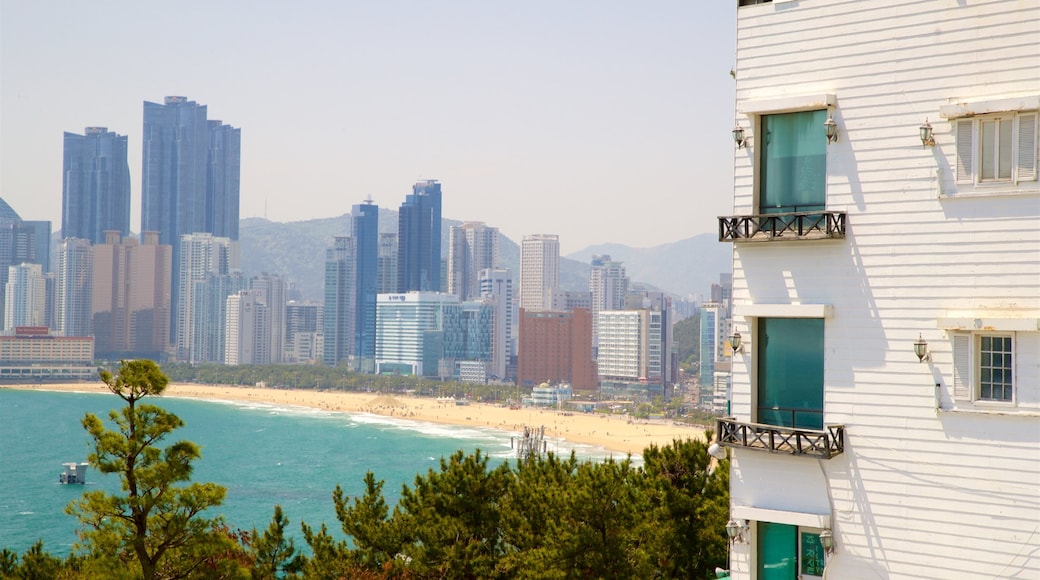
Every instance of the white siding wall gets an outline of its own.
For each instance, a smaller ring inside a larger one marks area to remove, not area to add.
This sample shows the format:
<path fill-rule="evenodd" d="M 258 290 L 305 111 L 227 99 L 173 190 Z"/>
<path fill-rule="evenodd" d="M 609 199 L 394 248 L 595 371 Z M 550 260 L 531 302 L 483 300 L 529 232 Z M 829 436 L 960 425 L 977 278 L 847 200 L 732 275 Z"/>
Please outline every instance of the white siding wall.
<path fill-rule="evenodd" d="M 952 125 L 938 114 L 941 106 L 964 100 L 1040 94 L 1040 3 L 1033 1 L 873 1 L 803 0 L 738 8 L 736 120 L 752 134 L 752 149 L 736 149 L 734 215 L 754 214 L 755 128 L 744 114 L 757 100 L 834 93 L 840 141 L 828 147 L 827 209 L 849 212 L 846 241 L 735 244 L 733 288 L 735 311 L 752 304 L 831 304 L 834 315 L 825 321 L 825 423 L 846 425 L 846 453 L 826 462 L 784 457 L 736 449 L 731 480 L 733 505 L 792 511 L 826 510 L 829 489 L 837 551 L 827 570 L 830 578 L 1039 578 L 1040 566 L 1040 337 L 1036 331 L 1015 333 L 1017 406 L 1003 415 L 949 411 L 953 374 L 951 339 L 939 321 L 956 313 L 1001 312 L 1003 317 L 1040 319 L 1040 197 L 1036 181 L 1002 189 L 992 195 L 960 196 L 952 177 L 956 162 Z M 741 421 L 752 421 L 754 352 L 733 358 L 733 413 Z M 734 578 L 751 577 L 753 550 L 738 544 L 733 553 Z M 937 146 L 923 149 L 917 129 L 927 118 L 934 128 Z M 919 364 L 912 347 L 919 334 L 928 342 L 933 360 Z M 736 315 L 734 322 L 750 348 L 753 344 L 753 321 Z"/>

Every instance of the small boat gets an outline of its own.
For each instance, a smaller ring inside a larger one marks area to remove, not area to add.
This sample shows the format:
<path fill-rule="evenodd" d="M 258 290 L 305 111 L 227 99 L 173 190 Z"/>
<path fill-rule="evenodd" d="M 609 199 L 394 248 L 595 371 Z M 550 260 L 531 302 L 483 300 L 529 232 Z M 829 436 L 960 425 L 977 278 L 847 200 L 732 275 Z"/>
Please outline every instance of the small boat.
<path fill-rule="evenodd" d="M 64 471 L 59 474 L 59 483 L 64 484 L 78 484 L 82 485 L 86 483 L 86 479 L 88 463 L 81 463 L 70 462 L 63 463 Z"/>

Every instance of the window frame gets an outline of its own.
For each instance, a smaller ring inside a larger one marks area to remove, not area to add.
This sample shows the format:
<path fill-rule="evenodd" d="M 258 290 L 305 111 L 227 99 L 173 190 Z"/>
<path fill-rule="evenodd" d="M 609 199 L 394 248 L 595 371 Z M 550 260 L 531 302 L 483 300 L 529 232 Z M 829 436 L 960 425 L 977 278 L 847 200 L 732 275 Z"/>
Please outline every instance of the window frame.
<path fill-rule="evenodd" d="M 955 142 L 954 182 L 961 188 L 965 188 L 969 191 L 984 192 L 1014 188 L 1037 182 L 1040 171 L 1038 164 L 1040 137 L 1040 110 L 1012 110 L 949 118 Z M 988 157 L 985 153 L 984 128 L 989 123 L 996 123 L 995 135 L 999 134 L 1001 121 L 1009 121 L 1011 133 L 1007 161 L 1011 170 L 1007 177 L 1000 177 L 1001 146 L 999 136 L 995 136 L 994 148 Z M 995 177 L 983 176 L 983 159 L 993 157 Z"/>
<path fill-rule="evenodd" d="M 823 579 L 823 575 L 814 575 L 803 573 L 804 557 L 803 533 L 818 536 L 824 531 L 824 528 L 760 520 L 755 522 L 754 530 L 755 561 L 754 570 L 758 570 L 759 551 L 761 547 L 761 524 L 774 525 L 782 525 L 794 528 L 795 536 L 794 555 L 795 577 L 801 579 Z M 822 556 L 824 570 L 829 562 L 829 555 L 824 551 Z"/>
<path fill-rule="evenodd" d="M 953 380 L 952 399 L 955 404 L 984 408 L 1012 408 L 1018 405 L 1018 375 L 1017 337 L 1014 331 L 976 331 L 972 332 L 951 332 L 951 341 L 953 348 Z M 1008 372 L 1010 372 L 1010 399 L 982 398 L 982 365 L 983 359 L 982 344 L 984 338 L 1009 339 L 1009 347 L 1006 352 L 1010 357 Z"/>

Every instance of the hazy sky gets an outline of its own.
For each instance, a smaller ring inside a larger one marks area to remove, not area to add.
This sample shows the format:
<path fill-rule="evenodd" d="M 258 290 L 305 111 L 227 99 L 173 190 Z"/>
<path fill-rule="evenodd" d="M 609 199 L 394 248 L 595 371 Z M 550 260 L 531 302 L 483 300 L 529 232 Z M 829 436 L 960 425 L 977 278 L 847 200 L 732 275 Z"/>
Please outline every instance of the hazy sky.
<path fill-rule="evenodd" d="M 735 1 L 672 0 L 644 2 L 591 0 L 504 2 L 468 1 L 267 2 L 15 1 L 0 1 L 0 195 L 25 219 L 48 219 L 61 226 L 62 133 L 99 125 L 129 137 L 133 231 L 140 229 L 142 101 L 162 102 L 164 95 L 183 95 L 208 107 L 209 116 L 242 129 L 241 216 L 293 221 L 340 215 L 369 196 L 381 207 L 397 209 L 418 178 L 442 181 L 444 218 L 487 221 L 515 240 L 532 233 L 557 233 L 564 254 L 609 241 L 645 248 L 716 230 L 716 216 L 731 212 L 732 148 Z"/>

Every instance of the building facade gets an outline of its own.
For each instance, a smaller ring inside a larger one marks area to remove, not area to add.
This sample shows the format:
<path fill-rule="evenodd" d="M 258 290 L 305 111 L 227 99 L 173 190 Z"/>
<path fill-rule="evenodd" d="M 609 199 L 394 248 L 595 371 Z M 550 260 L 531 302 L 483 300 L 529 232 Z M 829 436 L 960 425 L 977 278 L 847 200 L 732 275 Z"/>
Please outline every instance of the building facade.
<path fill-rule="evenodd" d="M 65 238 L 59 246 L 58 259 L 56 309 L 57 332 L 63 336 L 92 336 L 91 314 L 93 275 L 93 248 L 88 240 L 76 238 Z"/>
<path fill-rule="evenodd" d="M 339 236 L 334 238 L 334 245 L 326 251 L 324 286 L 323 327 L 323 364 L 330 366 L 335 366 L 353 360 L 356 317 L 356 293 L 354 247 L 352 238 L 347 236 Z"/>
<path fill-rule="evenodd" d="M 176 309 L 176 348 L 178 360 L 189 362 L 217 362 L 223 359 L 223 351 L 220 344 L 211 338 L 224 332 L 223 306 L 213 307 L 215 301 L 223 304 L 227 295 L 213 297 L 211 291 L 211 278 L 228 275 L 237 266 L 231 240 L 206 233 L 183 235 L 180 240 L 179 264 L 175 295 L 180 302 Z"/>
<path fill-rule="evenodd" d="M 4 333 L 14 332 L 16 327 L 25 326 L 41 327 L 46 325 L 46 282 L 40 265 L 24 263 L 17 266 L 10 266 L 6 287 L 5 300 Z"/>
<path fill-rule="evenodd" d="M 510 380 L 515 379 L 515 356 L 517 307 L 514 297 L 511 271 L 504 269 L 485 269 L 479 273 L 480 294 L 482 299 L 490 301 L 494 310 L 492 334 L 492 357 L 489 373 L 495 380 L 504 379 Z"/>
<path fill-rule="evenodd" d="M 445 313 L 448 308 L 459 304 L 458 297 L 449 294 L 429 292 L 411 292 L 379 295 L 377 305 L 377 330 L 376 363 L 378 373 L 405 374 L 420 376 L 437 376 L 439 372 L 438 366 L 443 350 L 443 337 Z"/>
<path fill-rule="evenodd" d="M 518 385 L 533 386 L 543 383 L 569 383 L 577 390 L 591 390 L 597 388 L 597 375 L 596 364 L 593 359 L 591 339 L 591 316 L 588 310 L 576 308 L 573 312 L 527 311 L 521 307 L 519 313 L 518 376 Z"/>
<path fill-rule="evenodd" d="M 398 292 L 398 267 L 397 256 L 398 252 L 397 233 L 380 233 L 377 263 L 377 273 L 378 277 L 377 294 Z"/>
<path fill-rule="evenodd" d="M 258 303 L 265 307 L 261 310 L 266 318 L 264 322 L 264 335 L 269 344 L 262 351 L 267 353 L 262 355 L 266 360 L 266 364 L 280 364 L 284 362 L 285 340 L 285 323 L 287 284 L 285 277 L 278 275 L 264 273 L 253 277 L 249 281 L 249 289 L 256 293 Z"/>
<path fill-rule="evenodd" d="M 375 356 L 376 304 L 379 282 L 378 262 L 379 254 L 379 207 L 368 200 L 364 203 L 352 207 L 352 238 L 354 246 L 355 300 L 353 354 L 359 361 L 361 369 L 370 372 L 374 369 L 373 363 Z"/>
<path fill-rule="evenodd" d="M 629 285 L 629 280 L 622 262 L 611 260 L 610 255 L 597 255 L 592 257 L 589 286 L 591 297 L 590 309 L 593 317 L 593 342 L 594 348 L 598 346 L 598 314 L 603 311 L 621 310 L 625 308 L 625 303 Z"/>
<path fill-rule="evenodd" d="M 270 310 L 266 303 L 267 298 L 262 290 L 242 290 L 226 298 L 226 332 L 224 364 L 231 366 L 256 364 L 257 365 L 271 364 L 271 321 Z"/>
<path fill-rule="evenodd" d="M 158 233 L 145 231 L 140 242 L 133 238 L 120 238 L 119 231 L 109 230 L 104 243 L 93 245 L 92 305 L 91 313 L 96 355 L 100 358 L 115 360 L 126 358 L 146 358 L 158 361 L 164 360 L 168 352 L 171 290 L 172 252 L 171 246 L 158 244 Z"/>
<path fill-rule="evenodd" d="M 317 337 L 322 335 L 322 305 L 316 303 L 291 301 L 286 304 L 285 323 L 285 353 L 283 359 L 287 362 L 306 362 L 319 360 L 323 352 L 314 350 L 317 343 Z"/>
<path fill-rule="evenodd" d="M 441 291 L 441 211 L 442 201 L 441 184 L 435 180 L 424 180 L 413 185 L 413 193 L 408 195 L 400 207 L 398 215 L 398 292 L 402 293 L 411 291 L 436 292 Z"/>
<path fill-rule="evenodd" d="M 553 292 L 559 288 L 559 237 L 554 234 L 525 235 L 521 243 L 519 307 L 529 311 L 547 311 L 552 309 L 551 303 Z"/>
<path fill-rule="evenodd" d="M 72 237 L 89 240 L 93 244 L 105 243 L 105 231 L 114 230 L 127 237 L 130 232 L 131 187 L 129 165 L 127 159 L 127 136 L 108 131 L 106 127 L 87 127 L 83 135 L 64 132 L 63 161 L 62 217 L 62 238 Z"/>
<path fill-rule="evenodd" d="M 98 370 L 94 362 L 93 338 L 89 336 L 59 336 L 52 333 L 45 327 L 17 327 L 12 335 L 0 335 L 0 382 L 56 382 L 61 381 L 80 382 L 97 381 Z"/>
<path fill-rule="evenodd" d="M 182 96 L 167 96 L 162 104 L 145 101 L 142 149 L 141 231 L 158 231 L 160 244 L 169 245 L 173 248 L 172 331 L 179 331 L 180 306 L 185 303 L 180 296 L 182 236 L 207 233 L 217 238 L 225 238 L 237 244 L 239 216 L 240 160 L 240 130 L 208 118 L 207 105 L 201 105 Z"/>
<path fill-rule="evenodd" d="M 731 578 L 1040 578 L 1040 428 L 1040 186 L 1037 181 L 1040 104 L 1040 4 L 1020 1 L 879 3 L 844 0 L 764 3 L 742 0 L 737 3 L 735 171 L 733 215 L 719 217 L 719 240 L 733 245 L 733 316 L 741 340 L 733 357 L 731 417 L 717 422 L 718 442 L 731 453 Z"/>
<path fill-rule="evenodd" d="M 462 301 L 472 300 L 480 296 L 479 276 L 482 270 L 496 268 L 498 260 L 498 228 L 490 227 L 482 222 L 466 222 L 457 226 L 451 226 L 449 231 L 448 282 L 448 293 L 458 296 Z"/>

